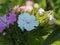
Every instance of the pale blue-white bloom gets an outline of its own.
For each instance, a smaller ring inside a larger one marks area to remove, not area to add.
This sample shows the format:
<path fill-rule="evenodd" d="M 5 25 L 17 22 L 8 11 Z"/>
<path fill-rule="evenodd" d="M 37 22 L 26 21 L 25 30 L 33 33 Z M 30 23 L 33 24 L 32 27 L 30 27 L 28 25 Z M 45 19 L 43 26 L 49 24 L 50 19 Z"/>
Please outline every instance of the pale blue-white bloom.
<path fill-rule="evenodd" d="M 23 13 L 19 15 L 18 20 L 17 22 L 19 27 L 20 27 L 23 32 L 25 28 L 27 31 L 31 31 L 32 30 L 36 28 L 34 27 L 37 27 L 39 23 L 38 24 L 38 20 L 37 22 L 34 15 L 31 15 L 27 13 Z"/>

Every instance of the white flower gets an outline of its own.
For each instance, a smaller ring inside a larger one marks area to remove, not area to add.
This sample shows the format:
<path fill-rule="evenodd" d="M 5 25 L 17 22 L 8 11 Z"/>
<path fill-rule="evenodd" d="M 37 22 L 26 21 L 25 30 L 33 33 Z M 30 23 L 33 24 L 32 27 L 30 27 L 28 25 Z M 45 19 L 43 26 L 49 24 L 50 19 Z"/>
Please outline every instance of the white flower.
<path fill-rule="evenodd" d="M 48 15 L 49 20 L 48 24 L 49 22 L 50 25 L 55 23 L 56 19 L 52 16 L 52 12 L 50 11 Z"/>
<path fill-rule="evenodd" d="M 26 6 L 25 11 L 30 12 L 34 9 L 33 8 L 32 6 Z"/>
<path fill-rule="evenodd" d="M 34 8 L 38 9 L 39 7 L 39 6 L 36 2 L 34 5 Z"/>
<path fill-rule="evenodd" d="M 56 19 L 55 18 L 51 18 L 53 19 L 49 21 L 49 23 L 50 25 L 55 23 Z"/>
<path fill-rule="evenodd" d="M 40 15 L 44 14 L 45 12 L 45 10 L 41 8 L 39 10 Z"/>
<path fill-rule="evenodd" d="M 5 36 L 6 35 L 6 31 L 5 33 L 4 31 L 2 35 Z"/>
<path fill-rule="evenodd" d="M 48 16 L 49 20 L 51 20 L 55 17 L 52 16 L 52 12 L 50 10 Z"/>
<path fill-rule="evenodd" d="M 52 15 L 48 15 L 50 21 L 51 19 L 52 21 L 53 17 Z"/>

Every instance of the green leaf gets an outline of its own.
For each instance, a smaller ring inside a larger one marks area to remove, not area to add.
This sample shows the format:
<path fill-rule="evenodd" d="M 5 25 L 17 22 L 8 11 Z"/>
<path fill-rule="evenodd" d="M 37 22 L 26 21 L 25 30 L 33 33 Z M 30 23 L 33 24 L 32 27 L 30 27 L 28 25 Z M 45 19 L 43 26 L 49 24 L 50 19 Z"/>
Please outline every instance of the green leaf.
<path fill-rule="evenodd" d="M 41 45 L 50 45 L 54 42 L 58 40 L 59 42 L 60 38 L 60 27 L 59 25 L 56 29 L 56 30 L 53 31 L 47 38 Z"/>
<path fill-rule="evenodd" d="M 56 24 L 59 25 L 60 25 L 60 20 L 56 20 Z"/>

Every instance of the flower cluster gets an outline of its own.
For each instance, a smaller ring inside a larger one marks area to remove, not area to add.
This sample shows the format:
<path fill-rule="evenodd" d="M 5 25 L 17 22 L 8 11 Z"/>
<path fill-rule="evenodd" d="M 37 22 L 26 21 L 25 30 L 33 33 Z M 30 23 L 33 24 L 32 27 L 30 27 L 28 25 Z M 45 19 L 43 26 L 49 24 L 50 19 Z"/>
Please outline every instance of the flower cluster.
<path fill-rule="evenodd" d="M 54 24 L 55 23 L 56 19 L 53 17 L 53 14 L 51 14 L 53 12 L 49 10 L 49 11 L 46 11 L 43 8 L 40 7 L 38 3 L 35 3 L 31 1 L 26 1 L 25 5 L 24 6 L 20 6 L 18 5 L 13 7 L 13 11 L 23 12 L 24 13 L 24 12 L 28 12 L 28 13 L 33 12 L 31 14 L 33 13 L 33 15 L 36 14 L 36 16 L 35 16 L 40 23 L 45 23 L 46 22 L 45 20 L 47 20 L 48 21 L 48 24 Z M 49 20 L 49 21 L 48 21 Z"/>
<path fill-rule="evenodd" d="M 13 11 L 10 11 L 8 15 L 5 15 L 3 17 L 0 17 L 0 32 L 3 32 L 3 31 L 5 28 L 9 28 L 9 26 L 10 24 L 14 24 L 15 21 L 16 21 L 16 14 L 14 13 L 16 11 L 16 12 L 19 12 L 21 14 L 18 16 L 18 20 L 17 20 L 18 26 L 19 28 L 21 28 L 22 31 L 24 31 L 24 28 L 25 30 L 30 31 L 36 28 L 37 26 L 40 26 L 42 24 L 44 25 L 44 24 L 50 24 L 51 25 L 51 24 L 54 24 L 56 20 L 53 15 L 52 13 L 52 11 L 49 10 L 49 11 L 46 11 L 38 5 L 40 5 L 31 1 L 26 1 L 25 5 L 24 6 L 19 6 L 19 5 L 17 5 L 13 7 Z M 13 11 L 15 11 L 13 12 Z"/>
<path fill-rule="evenodd" d="M 16 14 L 11 11 L 11 13 L 10 11 L 8 15 L 4 15 L 3 17 L 0 17 L 0 32 L 4 32 L 3 31 L 5 28 L 9 28 L 10 23 L 11 25 L 12 23 L 13 25 L 16 20 Z"/>
<path fill-rule="evenodd" d="M 35 9 L 37 9 L 40 15 L 41 15 L 45 12 L 44 9 L 40 8 L 39 9 L 39 4 L 38 3 L 34 3 L 31 1 L 26 1 L 25 5 L 23 6 L 21 6 L 17 5 L 13 7 L 14 12 L 15 11 L 22 12 L 31 12 Z"/>
<path fill-rule="evenodd" d="M 33 2 L 31 1 L 27 1 L 25 6 L 21 6 L 17 5 L 13 7 L 14 12 L 15 11 L 22 12 L 31 12 L 33 8 L 33 6 L 32 8 Z"/>

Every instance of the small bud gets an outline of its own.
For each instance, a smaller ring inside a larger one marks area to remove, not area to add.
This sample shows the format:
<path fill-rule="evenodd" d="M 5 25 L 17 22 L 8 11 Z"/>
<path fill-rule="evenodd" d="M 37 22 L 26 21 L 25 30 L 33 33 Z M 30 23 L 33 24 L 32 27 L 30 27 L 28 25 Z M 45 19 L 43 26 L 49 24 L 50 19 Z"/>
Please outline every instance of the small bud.
<path fill-rule="evenodd" d="M 38 9 L 39 7 L 39 6 L 36 2 L 34 5 L 34 8 Z"/>
<path fill-rule="evenodd" d="M 33 8 L 32 6 L 26 6 L 25 11 L 30 12 L 34 9 Z"/>
<path fill-rule="evenodd" d="M 31 1 L 26 1 L 26 6 L 32 6 L 33 4 L 33 2 Z"/>
<path fill-rule="evenodd" d="M 45 12 L 45 10 L 41 8 L 39 10 L 40 15 L 44 14 Z"/>
<path fill-rule="evenodd" d="M 19 7 L 20 9 L 19 5 L 17 5 L 13 7 L 14 12 L 15 11 L 18 10 Z"/>
<path fill-rule="evenodd" d="M 53 19 L 49 21 L 49 23 L 50 25 L 55 23 L 56 19 L 55 18 L 51 18 Z"/>
<path fill-rule="evenodd" d="M 4 31 L 2 35 L 5 36 L 6 35 L 6 31 L 5 33 Z"/>
<path fill-rule="evenodd" d="M 48 15 L 50 21 L 51 19 L 52 21 L 53 17 L 52 15 Z"/>

